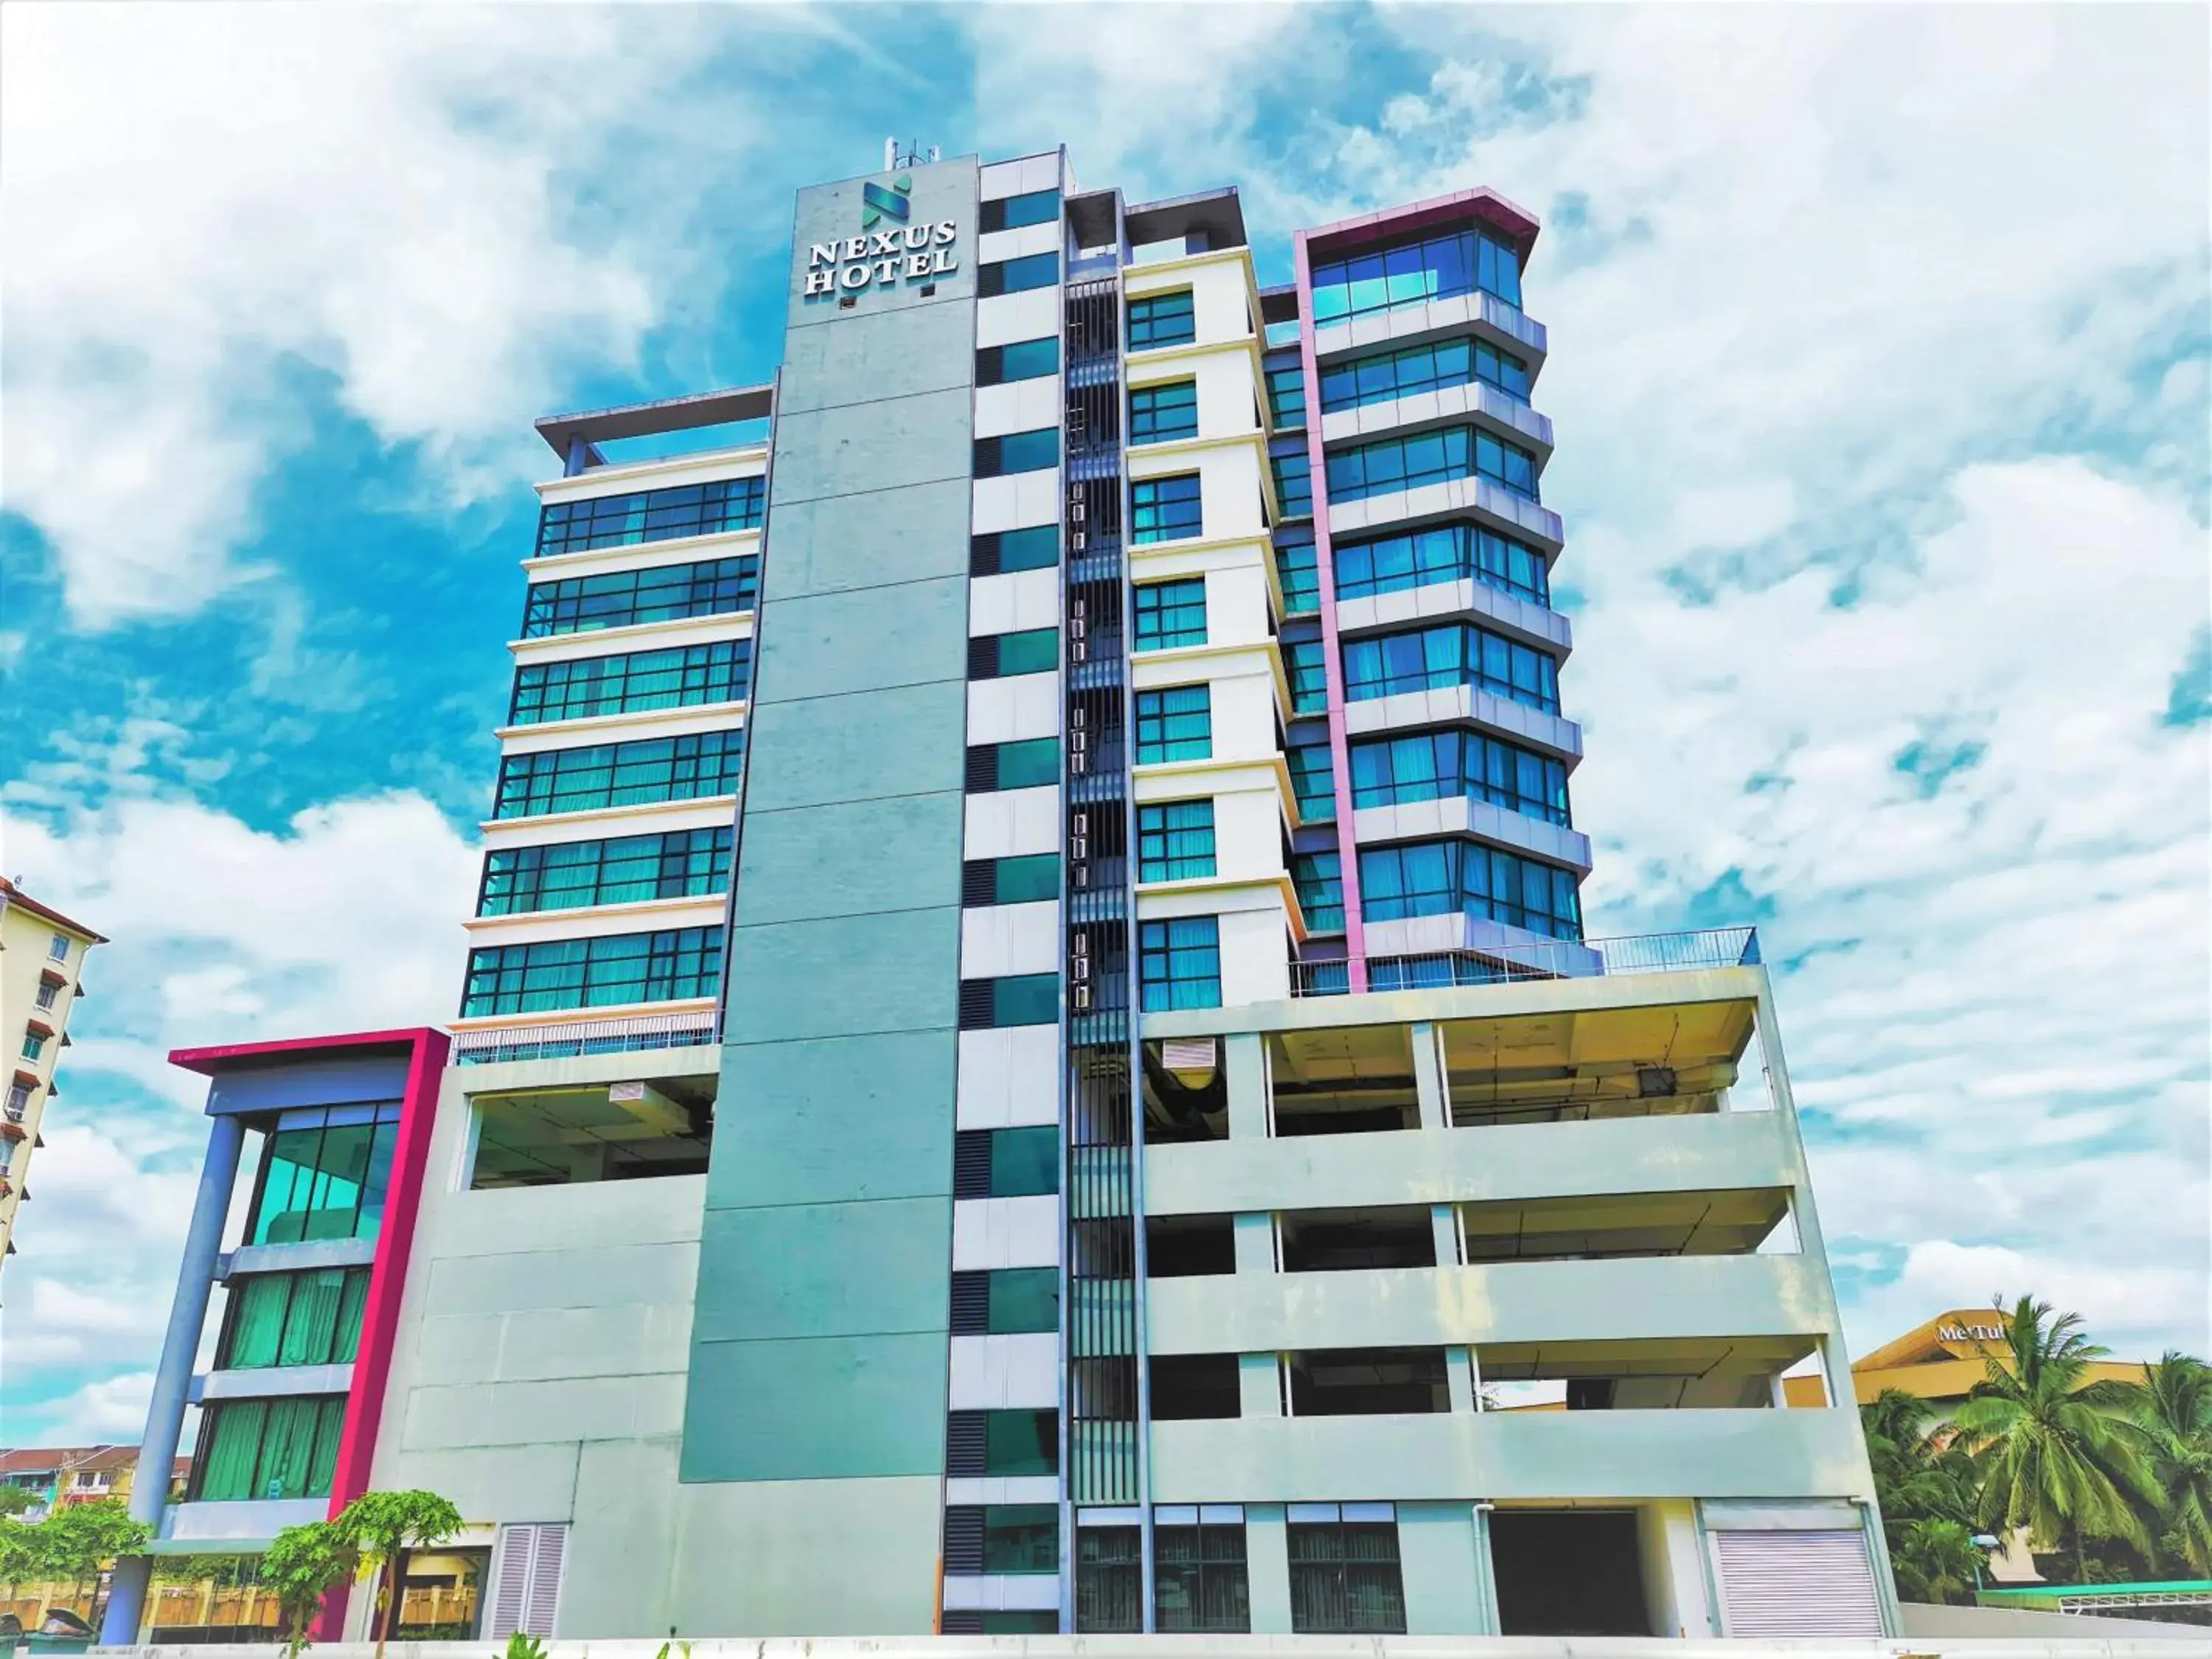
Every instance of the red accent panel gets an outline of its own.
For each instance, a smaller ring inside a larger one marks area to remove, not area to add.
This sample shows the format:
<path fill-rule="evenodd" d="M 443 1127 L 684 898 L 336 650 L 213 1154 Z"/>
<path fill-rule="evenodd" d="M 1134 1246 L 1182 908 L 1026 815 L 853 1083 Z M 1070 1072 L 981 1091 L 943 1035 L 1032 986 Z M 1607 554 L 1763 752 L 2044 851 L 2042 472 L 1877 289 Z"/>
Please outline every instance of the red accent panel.
<path fill-rule="evenodd" d="M 449 1042 L 445 1033 L 431 1028 L 406 1028 L 380 1031 L 326 1036 L 288 1039 L 173 1050 L 167 1058 L 172 1064 L 210 1077 L 260 1059 L 303 1055 L 318 1051 L 336 1053 L 358 1049 L 416 1048 L 424 1038 L 434 1039 L 441 1046 Z"/>
<path fill-rule="evenodd" d="M 331 1487 L 329 1515 L 334 1518 L 350 1499 L 368 1490 L 391 1364 L 440 1087 L 451 1042 L 446 1032 L 426 1028 L 387 1036 L 405 1038 L 413 1048 L 403 1097 L 391 1180 L 364 1307 L 363 1323 Z M 348 1046 L 359 1046 L 379 1038 L 343 1039 Z M 335 1046 L 326 1042 L 277 1047 Z"/>
<path fill-rule="evenodd" d="M 343 1626 L 349 1598 L 350 1581 L 342 1581 L 325 1593 L 319 1616 L 310 1632 L 312 1640 L 318 1643 L 338 1643 L 343 1640 Z"/>

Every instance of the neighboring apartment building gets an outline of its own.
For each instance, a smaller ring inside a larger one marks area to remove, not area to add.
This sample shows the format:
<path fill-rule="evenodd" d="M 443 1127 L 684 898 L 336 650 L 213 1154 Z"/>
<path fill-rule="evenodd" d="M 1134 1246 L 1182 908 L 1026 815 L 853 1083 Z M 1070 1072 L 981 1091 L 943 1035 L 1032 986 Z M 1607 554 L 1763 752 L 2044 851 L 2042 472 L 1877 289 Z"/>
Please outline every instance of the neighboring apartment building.
<path fill-rule="evenodd" d="M 31 1493 L 33 1506 L 25 1515 L 35 1518 L 63 1505 L 112 1498 L 127 1500 L 131 1493 L 138 1455 L 137 1446 L 98 1445 L 76 1448 L 0 1449 L 0 1485 Z M 171 1492 L 180 1497 L 188 1466 L 181 1458 L 174 1464 Z"/>
<path fill-rule="evenodd" d="M 55 1076 L 62 1050 L 68 1046 L 67 1021 L 82 992 L 82 975 L 89 949 L 106 942 L 103 936 L 34 899 L 7 878 L 0 877 L 0 1041 L 8 1045 L 5 1103 L 0 1103 L 0 1268 L 15 1250 L 15 1231 L 47 1103 L 60 1093 Z"/>
<path fill-rule="evenodd" d="M 349 1110 L 391 1102 L 389 1190 L 357 1355 L 289 1378 L 191 1372 L 213 1280 L 242 1272 L 221 1237 L 236 1162 L 230 1060 L 211 1060 L 221 1178 L 204 1188 L 148 1442 L 172 1444 L 190 1397 L 204 1412 L 192 1498 L 161 1518 L 167 1548 L 247 1547 L 370 1480 L 446 1492 L 476 1524 L 450 1553 L 486 1584 L 480 1636 L 1139 1631 L 1882 1635 L 1896 1626 L 1856 1413 L 1785 1406 L 1781 1372 L 1809 1360 L 1840 1399 L 1848 1366 L 1765 977 L 1751 932 L 1585 940 L 1577 893 L 1591 854 L 1568 808 L 1581 734 L 1560 703 L 1571 629 L 1550 595 L 1565 529 L 1539 498 L 1553 431 L 1530 403 L 1548 344 L 1520 285 L 1537 224 L 1494 192 L 1474 190 L 1297 234 L 1289 283 L 1261 283 L 1233 189 L 1144 205 L 1078 186 L 1056 151 L 997 164 L 918 159 L 799 193 L 782 365 L 774 383 L 540 422 L 564 471 L 544 485 L 451 1060 L 439 1084 L 344 1091 Z M 331 1404 L 339 1449 L 242 1416 L 277 1381 Z M 736 443 L 673 459 L 610 462 L 601 446 L 742 422 Z M 256 1112 L 331 1110 L 335 1097 L 256 1053 Z M 126 1571 L 108 1639 L 137 1626 Z"/>

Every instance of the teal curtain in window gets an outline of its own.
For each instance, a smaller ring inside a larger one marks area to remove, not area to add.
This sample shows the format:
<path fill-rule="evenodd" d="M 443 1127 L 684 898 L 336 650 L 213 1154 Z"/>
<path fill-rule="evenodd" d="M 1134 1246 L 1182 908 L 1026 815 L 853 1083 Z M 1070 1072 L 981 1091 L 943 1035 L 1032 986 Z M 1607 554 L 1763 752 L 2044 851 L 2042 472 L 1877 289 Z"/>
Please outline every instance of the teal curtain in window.
<path fill-rule="evenodd" d="M 277 1364 L 290 1285 L 288 1275 L 258 1275 L 244 1280 L 238 1292 L 227 1346 L 218 1363 L 224 1368 L 245 1369 Z"/>
<path fill-rule="evenodd" d="M 332 1364 L 350 1364 L 356 1357 L 365 1312 L 365 1302 L 370 1275 L 368 1269 L 356 1269 L 348 1272 L 337 1313 L 337 1325 L 329 1358 Z"/>
<path fill-rule="evenodd" d="M 324 1497 L 330 1493 L 334 1478 L 335 1465 L 348 1402 L 344 1396 L 325 1398 L 320 1404 L 308 1474 L 306 1496 Z"/>
<path fill-rule="evenodd" d="M 204 1414 L 203 1432 L 209 1439 L 202 1466 L 198 1498 L 208 1501 L 242 1500 L 256 1497 L 253 1481 L 267 1408 L 266 1401 L 242 1401 L 209 1408 Z"/>
<path fill-rule="evenodd" d="M 284 1366 L 326 1364 L 332 1347 L 346 1273 L 339 1268 L 303 1273 L 294 1277 L 292 1304 L 277 1363 Z"/>
<path fill-rule="evenodd" d="M 256 1480 L 257 1496 L 268 1499 L 310 1497 L 316 1436 L 321 1401 L 310 1397 L 268 1401 L 269 1414 Z"/>

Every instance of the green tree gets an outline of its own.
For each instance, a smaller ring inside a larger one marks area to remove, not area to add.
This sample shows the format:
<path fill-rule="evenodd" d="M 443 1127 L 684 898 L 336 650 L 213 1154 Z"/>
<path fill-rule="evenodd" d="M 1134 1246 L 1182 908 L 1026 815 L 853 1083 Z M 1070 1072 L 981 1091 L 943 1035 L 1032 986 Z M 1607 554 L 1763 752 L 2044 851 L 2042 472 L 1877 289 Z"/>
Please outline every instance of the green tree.
<path fill-rule="evenodd" d="M 439 1495 L 422 1491 L 364 1493 L 349 1503 L 331 1523 L 357 1552 L 363 1567 L 379 1571 L 374 1606 L 376 1638 L 375 1659 L 382 1659 L 395 1609 L 398 1565 L 410 1548 L 441 1542 L 461 1530 L 465 1522 L 455 1505 Z"/>
<path fill-rule="evenodd" d="M 0 1485 L 0 1516 L 16 1516 L 38 1505 L 40 1495 L 27 1488 L 12 1485 Z"/>
<path fill-rule="evenodd" d="M 0 1582 L 12 1589 L 39 1577 L 37 1528 L 12 1517 L 0 1516 Z"/>
<path fill-rule="evenodd" d="M 151 1528 L 130 1516 L 125 1503 L 114 1498 L 62 1505 L 35 1528 L 34 1563 L 41 1577 L 70 1583 L 78 1591 L 118 1557 L 140 1553 L 153 1535 Z"/>
<path fill-rule="evenodd" d="M 1974 1545 L 1972 1528 L 1960 1521 L 1944 1519 L 1923 1519 L 1910 1522 L 1892 1535 L 1891 1563 L 1901 1601 L 1937 1604 L 1970 1601 L 1978 1582 L 1978 1569 L 1984 1563 L 1984 1553 Z"/>
<path fill-rule="evenodd" d="M 2106 1379 L 2083 1384 L 2088 1365 L 2109 1352 L 2084 1336 L 2077 1314 L 2054 1315 L 2049 1304 L 2022 1296 L 2004 1316 L 2004 1352 L 1984 1356 L 1985 1375 L 1957 1408 L 1953 1419 L 1983 1472 L 1978 1518 L 2000 1536 L 2025 1525 L 2033 1547 L 2051 1549 L 2070 1536 L 2081 1567 L 2085 1538 L 2117 1539 L 2148 1556 L 2151 1545 L 2136 1504 L 2155 1507 L 2159 1495 L 2148 1433 L 2129 1413 L 2136 1390 Z"/>
<path fill-rule="evenodd" d="M 2135 1402 L 2136 1417 L 2147 1434 L 2159 1502 L 2157 1507 L 2158 1542 L 2162 1552 L 2179 1559 L 2200 1577 L 2212 1577 L 2212 1368 L 2194 1358 L 2169 1349 L 2158 1362 L 2148 1365 Z"/>
<path fill-rule="evenodd" d="M 353 1574 L 359 1559 L 350 1542 L 332 1521 L 285 1528 L 278 1533 L 261 1558 L 258 1572 L 260 1583 L 276 1596 L 284 1620 L 287 1654 L 295 1659 L 308 1642 L 307 1632 L 330 1589 Z"/>
<path fill-rule="evenodd" d="M 1979 1474 L 1970 1454 L 1947 1426 L 1930 1425 L 1935 1415 L 1928 1401 L 1902 1390 L 1890 1388 L 1860 1409 L 1879 1504 L 1887 1528 L 1895 1530 L 1919 1520 L 1942 1520 L 1967 1524 L 1974 1519 L 1978 1501 Z"/>

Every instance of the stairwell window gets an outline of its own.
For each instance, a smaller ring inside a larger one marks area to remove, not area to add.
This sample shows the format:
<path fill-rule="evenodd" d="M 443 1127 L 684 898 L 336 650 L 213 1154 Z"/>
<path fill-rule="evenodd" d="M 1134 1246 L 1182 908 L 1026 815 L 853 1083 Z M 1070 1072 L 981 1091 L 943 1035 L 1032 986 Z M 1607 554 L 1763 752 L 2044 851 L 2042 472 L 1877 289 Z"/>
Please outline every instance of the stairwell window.
<path fill-rule="evenodd" d="M 1132 351 L 1189 343 L 1194 341 L 1194 312 L 1192 289 L 1132 299 L 1128 307 L 1128 349 Z"/>
<path fill-rule="evenodd" d="M 1135 587 L 1135 648 L 1145 650 L 1201 645 L 1206 641 L 1206 584 L 1202 577 L 1144 584 Z"/>
<path fill-rule="evenodd" d="M 1210 799 L 1139 805 L 1138 811 L 1139 881 L 1149 882 L 1201 878 L 1216 875 L 1214 803 Z"/>
<path fill-rule="evenodd" d="M 1179 1009 L 1221 1006 L 1220 957 L 1218 918 L 1206 916 L 1140 922 L 1139 928 L 1141 997 L 1143 1012 L 1165 1012 Z"/>
<path fill-rule="evenodd" d="M 1130 394 L 1130 442 L 1134 445 L 1195 437 L 1199 433 L 1196 381 L 1188 380 L 1133 389 Z"/>
<path fill-rule="evenodd" d="M 1133 541 L 1139 544 L 1196 538 L 1203 534 L 1202 509 L 1199 474 L 1192 473 L 1165 477 L 1138 480 L 1132 487 Z"/>
<path fill-rule="evenodd" d="M 1212 756 L 1210 688 L 1204 684 L 1138 692 L 1135 698 L 1137 721 L 1137 760 L 1139 764 L 1208 758 Z"/>

